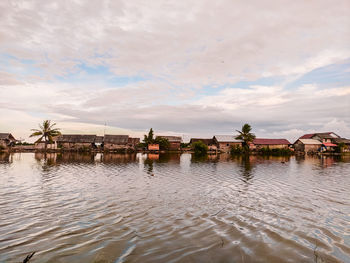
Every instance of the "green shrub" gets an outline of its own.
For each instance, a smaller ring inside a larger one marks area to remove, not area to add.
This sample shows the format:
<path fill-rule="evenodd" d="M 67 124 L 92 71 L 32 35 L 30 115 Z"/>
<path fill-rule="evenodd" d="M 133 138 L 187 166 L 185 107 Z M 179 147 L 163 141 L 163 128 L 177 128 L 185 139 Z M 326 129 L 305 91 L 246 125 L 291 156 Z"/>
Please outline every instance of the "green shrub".
<path fill-rule="evenodd" d="M 264 155 L 282 156 L 286 156 L 294 154 L 293 153 L 293 151 L 291 149 L 287 148 L 275 148 L 271 149 L 268 147 L 263 147 L 258 150 L 258 153 Z"/>
<path fill-rule="evenodd" d="M 159 149 L 162 150 L 169 150 L 170 148 L 170 144 L 168 140 L 168 139 L 160 137 L 157 137 L 154 141 L 154 143 L 159 144 Z"/>
<path fill-rule="evenodd" d="M 241 147 L 238 145 L 233 145 L 235 146 L 231 146 L 230 152 L 232 156 L 233 155 L 243 154 L 247 151 L 242 147 Z"/>
<path fill-rule="evenodd" d="M 192 149 L 193 149 L 195 154 L 198 155 L 206 155 L 208 151 L 208 146 L 201 141 L 198 141 L 192 144 Z"/>

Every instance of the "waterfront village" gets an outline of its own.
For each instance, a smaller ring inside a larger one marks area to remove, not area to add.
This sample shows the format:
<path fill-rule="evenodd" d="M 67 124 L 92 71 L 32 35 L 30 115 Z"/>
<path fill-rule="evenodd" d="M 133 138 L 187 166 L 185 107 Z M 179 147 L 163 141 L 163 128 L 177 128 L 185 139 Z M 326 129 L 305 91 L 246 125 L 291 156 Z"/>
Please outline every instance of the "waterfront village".
<path fill-rule="evenodd" d="M 44 132 L 34 129 L 35 133 L 30 136 L 34 136 L 43 135 L 34 144 L 24 143 L 16 138 L 12 133 L 0 133 L 0 151 L 13 152 L 43 151 L 54 152 L 66 151 L 87 152 L 114 152 L 121 153 L 144 152 L 195 152 L 197 146 L 205 148 L 205 153 L 228 153 L 237 154 L 246 152 L 267 154 L 279 153 L 284 154 L 317 154 L 321 153 L 328 154 L 350 153 L 350 140 L 342 137 L 333 132 L 318 132 L 301 135 L 293 144 L 286 139 L 264 138 L 257 138 L 254 134 L 250 133 L 251 129 L 250 125 L 245 124 L 237 135 L 215 135 L 210 138 L 191 138 L 189 142 L 184 143 L 182 137 L 178 136 L 153 135 L 153 130 L 151 129 L 141 142 L 140 138 L 134 138 L 127 135 L 120 135 L 106 134 L 103 136 L 80 134 L 61 134 L 57 129 L 53 129 L 53 133 L 46 136 Z M 50 124 L 50 121 L 44 121 L 43 127 L 48 124 Z M 245 139 L 250 136 L 250 140 Z"/>

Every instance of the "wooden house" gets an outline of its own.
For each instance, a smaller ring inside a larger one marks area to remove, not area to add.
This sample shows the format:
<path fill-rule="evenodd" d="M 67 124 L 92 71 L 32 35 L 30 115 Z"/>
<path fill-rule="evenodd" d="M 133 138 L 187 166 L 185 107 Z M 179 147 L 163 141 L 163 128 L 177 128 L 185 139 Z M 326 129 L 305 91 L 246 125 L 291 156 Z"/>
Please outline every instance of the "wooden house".
<path fill-rule="evenodd" d="M 107 151 L 120 150 L 129 148 L 128 142 L 129 138 L 129 136 L 127 135 L 110 135 L 106 134 L 104 137 L 103 142 L 103 149 Z"/>
<path fill-rule="evenodd" d="M 158 136 L 155 138 L 163 138 L 168 140 L 170 144 L 170 149 L 168 150 L 181 150 L 181 146 L 182 138 L 177 136 Z"/>
<path fill-rule="evenodd" d="M 249 148 L 253 150 L 258 149 L 256 150 L 263 148 L 276 149 L 289 148 L 290 143 L 291 144 L 288 140 L 284 139 L 271 139 L 261 138 L 257 138 L 253 140 L 253 141 L 249 146 Z"/>
<path fill-rule="evenodd" d="M 208 150 L 211 151 L 216 151 L 218 149 L 216 144 L 214 140 L 213 139 L 212 137 L 211 139 L 205 138 L 191 138 L 190 143 L 191 145 L 196 142 L 200 141 L 206 145 L 208 146 Z"/>
<path fill-rule="evenodd" d="M 242 147 L 242 141 L 240 140 L 235 139 L 236 136 L 230 135 L 216 135 L 213 137 L 213 141 L 217 147 L 218 150 L 222 152 L 230 152 L 231 148 L 231 147 L 236 146 Z"/>
<path fill-rule="evenodd" d="M 89 150 L 96 149 L 96 145 L 95 143 L 97 135 L 89 135 L 67 134 L 63 134 L 65 135 L 61 135 L 56 138 L 57 146 L 57 147 L 62 149 L 65 150 Z"/>
<path fill-rule="evenodd" d="M 298 139 L 293 145 L 294 149 L 299 152 L 303 152 L 307 153 L 320 151 L 320 150 L 322 146 L 322 142 L 319 141 L 314 139 Z"/>
<path fill-rule="evenodd" d="M 17 141 L 11 133 L 0 133 L 0 148 L 6 149 L 15 145 L 16 141 Z"/>

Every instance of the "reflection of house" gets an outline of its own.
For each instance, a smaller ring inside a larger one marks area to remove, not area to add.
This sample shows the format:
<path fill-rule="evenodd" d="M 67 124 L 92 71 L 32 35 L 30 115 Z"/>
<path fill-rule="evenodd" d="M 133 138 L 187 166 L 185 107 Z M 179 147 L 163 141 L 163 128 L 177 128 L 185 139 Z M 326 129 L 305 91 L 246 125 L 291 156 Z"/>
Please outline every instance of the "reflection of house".
<path fill-rule="evenodd" d="M 96 147 L 95 141 L 97 136 L 95 135 L 79 135 L 76 134 L 72 135 L 62 135 L 58 136 L 56 140 L 58 148 L 62 148 L 64 150 L 88 150 L 95 149 Z"/>
<path fill-rule="evenodd" d="M 170 150 L 180 150 L 181 148 L 181 146 L 182 138 L 177 136 L 158 136 L 155 138 L 163 138 L 168 140 L 170 144 Z"/>
<path fill-rule="evenodd" d="M 298 139 L 293 145 L 295 150 L 298 151 L 307 153 L 310 152 L 314 152 L 319 151 L 322 145 L 323 144 L 319 141 L 314 139 Z"/>
<path fill-rule="evenodd" d="M 288 140 L 284 139 L 269 139 L 257 138 L 253 140 L 253 142 L 249 145 L 250 149 L 259 149 L 264 148 L 275 149 L 288 148 L 290 144 L 290 143 Z"/>
<path fill-rule="evenodd" d="M 14 146 L 16 142 L 16 140 L 12 134 L 10 133 L 0 133 L 0 148 L 6 148 Z"/>
<path fill-rule="evenodd" d="M 191 138 L 190 143 L 191 145 L 196 142 L 200 141 L 206 145 L 208 146 L 208 150 L 211 151 L 215 151 L 217 150 L 217 146 L 213 139 L 211 137 L 211 139 L 195 138 Z"/>
<path fill-rule="evenodd" d="M 235 139 L 236 136 L 230 135 L 215 135 L 213 138 L 214 143 L 217 145 L 218 150 L 222 151 L 223 152 L 229 152 L 232 146 L 242 146 L 242 141 L 240 140 Z"/>

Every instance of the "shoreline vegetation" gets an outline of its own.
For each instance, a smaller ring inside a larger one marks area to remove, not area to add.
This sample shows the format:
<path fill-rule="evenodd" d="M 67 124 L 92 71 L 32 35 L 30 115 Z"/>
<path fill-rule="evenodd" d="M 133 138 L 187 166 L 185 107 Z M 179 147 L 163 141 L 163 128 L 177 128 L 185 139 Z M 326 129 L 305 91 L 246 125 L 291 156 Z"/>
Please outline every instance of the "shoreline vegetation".
<path fill-rule="evenodd" d="M 59 128 L 55 128 L 56 124 L 46 119 L 42 124 L 39 124 L 39 129 L 31 129 L 32 133 L 29 137 L 40 137 L 34 143 L 30 143 L 17 140 L 9 133 L 0 133 L 0 152 L 34 152 L 55 153 L 72 152 L 85 153 L 89 152 L 98 153 L 135 153 L 139 152 L 146 153 L 192 153 L 199 156 L 224 153 L 228 153 L 232 155 L 255 155 L 270 156 L 313 155 L 337 155 L 350 153 L 350 140 L 341 137 L 333 133 L 324 133 L 306 134 L 302 136 L 292 145 L 287 139 L 265 139 L 257 138 L 249 124 L 244 124 L 241 130 L 236 130 L 236 135 L 216 135 L 211 139 L 192 138 L 190 142 L 184 143 L 181 137 L 173 136 L 155 136 L 152 127 L 140 143 L 140 138 L 131 138 L 127 135 L 110 135 L 98 136 L 96 135 L 62 134 Z M 333 143 L 336 138 L 338 143 Z"/>

